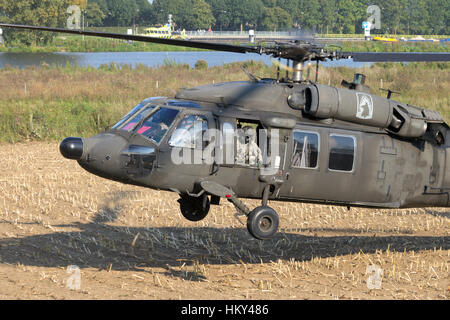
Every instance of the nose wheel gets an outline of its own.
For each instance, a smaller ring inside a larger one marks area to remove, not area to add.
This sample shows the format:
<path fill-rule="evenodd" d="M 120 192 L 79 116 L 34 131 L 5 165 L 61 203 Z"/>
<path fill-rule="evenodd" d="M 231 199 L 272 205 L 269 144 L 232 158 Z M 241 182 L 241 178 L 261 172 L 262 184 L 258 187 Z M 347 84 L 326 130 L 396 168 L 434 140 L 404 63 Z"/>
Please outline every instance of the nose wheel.
<path fill-rule="evenodd" d="M 247 218 L 247 228 L 250 234 L 257 239 L 262 240 L 266 240 L 272 238 L 278 230 L 279 223 L 279 219 L 278 215 L 275 210 L 267 206 L 260 206 L 251 211 Z"/>

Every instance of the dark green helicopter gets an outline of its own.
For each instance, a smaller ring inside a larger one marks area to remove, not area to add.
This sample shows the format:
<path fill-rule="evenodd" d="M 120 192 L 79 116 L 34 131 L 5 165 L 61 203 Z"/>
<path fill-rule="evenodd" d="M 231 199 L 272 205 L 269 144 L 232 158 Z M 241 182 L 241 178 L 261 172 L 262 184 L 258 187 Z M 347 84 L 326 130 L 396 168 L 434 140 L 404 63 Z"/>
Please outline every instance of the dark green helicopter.
<path fill-rule="evenodd" d="M 450 61 L 450 53 L 356 53 L 326 50 L 321 46 L 300 41 L 276 44 L 268 47 L 256 46 L 242 46 L 109 33 L 5 24 L 0 27 L 57 32 L 157 43 L 230 52 L 263 54 L 292 61 L 291 77 L 272 79 L 259 79 L 248 73 L 250 81 L 211 84 L 179 91 L 174 98 L 158 97 L 144 100 L 108 131 L 89 138 L 66 138 L 61 142 L 60 151 L 65 158 L 77 160 L 81 167 L 98 176 L 128 184 L 178 193 L 181 213 L 190 221 L 198 221 L 206 217 L 211 205 L 219 205 L 221 197 L 232 202 L 240 214 L 247 216 L 247 229 L 256 239 L 269 239 L 277 232 L 279 220 L 277 213 L 267 205 L 270 200 L 377 208 L 450 207 L 450 130 L 440 113 L 392 100 L 390 90 L 387 98 L 373 95 L 364 83 L 364 75 L 357 74 L 351 83 L 342 81 L 343 88 L 335 88 L 303 79 L 302 73 L 305 62 L 343 59 L 352 57 L 356 61 Z M 241 198 L 262 199 L 262 205 L 252 210 L 242 202 Z"/>

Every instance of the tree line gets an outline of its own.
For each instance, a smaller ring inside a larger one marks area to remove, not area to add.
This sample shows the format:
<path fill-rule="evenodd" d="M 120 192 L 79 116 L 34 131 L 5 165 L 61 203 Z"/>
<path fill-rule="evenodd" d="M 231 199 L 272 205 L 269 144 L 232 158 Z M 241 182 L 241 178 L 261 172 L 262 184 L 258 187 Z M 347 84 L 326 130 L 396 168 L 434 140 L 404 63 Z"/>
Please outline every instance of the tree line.
<path fill-rule="evenodd" d="M 167 23 L 169 13 L 176 28 L 190 30 L 204 29 L 223 30 L 266 30 L 275 31 L 300 29 L 322 33 L 333 33 L 344 34 L 363 33 L 362 24 L 369 16 L 367 9 L 369 5 L 378 5 L 381 10 L 381 29 L 373 32 L 384 34 L 450 34 L 450 1 L 446 0 L 155 0 L 151 2 L 147 0 L 88 0 L 84 13 L 86 25 L 99 27 L 118 26 L 148 26 Z M 67 18 L 66 7 L 75 2 L 87 2 L 83 0 L 0 0 L 0 18 L 4 21 L 52 26 L 64 26 Z"/>
<path fill-rule="evenodd" d="M 381 10 L 381 29 L 376 32 L 394 34 L 450 34 L 450 1 L 446 0 L 243 0 L 154 0 L 152 4 L 145 0 L 89 0 L 92 5 L 97 4 L 106 17 L 102 21 L 96 20 L 97 26 L 128 26 L 134 23 L 141 25 L 167 24 L 168 15 L 172 14 L 173 20 L 177 27 L 188 30 L 205 29 L 211 28 L 215 30 L 235 30 L 248 29 L 277 31 L 282 30 L 301 29 L 313 31 L 320 33 L 362 33 L 362 22 L 368 18 L 367 8 L 371 5 L 378 5 Z"/>

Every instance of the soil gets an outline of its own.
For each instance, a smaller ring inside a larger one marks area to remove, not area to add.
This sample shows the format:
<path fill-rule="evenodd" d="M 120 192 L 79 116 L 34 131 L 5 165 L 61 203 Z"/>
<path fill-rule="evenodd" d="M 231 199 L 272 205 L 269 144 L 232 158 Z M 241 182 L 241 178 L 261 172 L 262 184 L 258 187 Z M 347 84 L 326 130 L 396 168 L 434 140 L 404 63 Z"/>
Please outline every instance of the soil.
<path fill-rule="evenodd" d="M 213 206 L 205 220 L 196 223 L 185 220 L 179 211 L 176 194 L 125 185 L 103 179 L 87 173 L 74 161 L 64 159 L 58 152 L 58 143 L 29 143 L 0 145 L 0 299 L 284 299 L 431 299 L 448 300 L 450 296 L 450 208 L 434 208 L 399 210 L 348 209 L 342 207 L 272 202 L 268 203 L 280 214 L 280 231 L 273 240 L 261 241 L 253 239 L 246 230 L 246 220 L 235 217 L 235 209 L 223 200 L 221 206 Z M 260 202 L 244 200 L 249 207 L 256 207 Z"/>

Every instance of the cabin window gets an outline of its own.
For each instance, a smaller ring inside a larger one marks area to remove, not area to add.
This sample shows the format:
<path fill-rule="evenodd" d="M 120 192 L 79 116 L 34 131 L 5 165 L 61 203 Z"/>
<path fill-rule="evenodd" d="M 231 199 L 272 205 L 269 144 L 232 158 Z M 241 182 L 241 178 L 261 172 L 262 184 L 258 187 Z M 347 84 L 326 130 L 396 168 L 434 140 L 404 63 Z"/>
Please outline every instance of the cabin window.
<path fill-rule="evenodd" d="M 220 156 L 223 164 L 228 165 L 233 165 L 257 168 L 264 165 L 264 160 L 261 145 L 262 141 L 258 141 L 261 139 L 260 133 L 263 128 L 259 121 L 244 119 L 238 119 L 232 122 L 223 122 L 221 140 L 219 144 L 222 151 Z M 267 136 L 264 138 L 268 139 Z"/>
<path fill-rule="evenodd" d="M 206 117 L 201 115 L 188 115 L 181 120 L 173 134 L 169 142 L 169 146 L 175 147 L 195 149 L 202 149 L 204 145 L 204 136 L 208 129 L 208 123 Z"/>
<path fill-rule="evenodd" d="M 303 168 L 318 168 L 319 141 L 319 135 L 316 133 L 300 131 L 294 131 L 294 143 L 292 163 L 292 167 Z"/>
<path fill-rule="evenodd" d="M 332 134 L 329 141 L 330 148 L 329 165 L 329 170 L 348 172 L 352 172 L 354 168 L 355 151 L 356 147 L 356 141 L 355 137 L 351 136 Z"/>
<path fill-rule="evenodd" d="M 259 121 L 244 119 L 238 119 L 236 125 L 237 129 L 236 142 L 236 151 L 235 162 L 237 165 L 255 167 L 261 167 L 263 164 L 263 155 L 262 151 L 261 146 L 262 141 L 258 141 L 261 139 L 261 135 L 266 139 L 268 138 L 262 133 L 263 127 Z"/>

